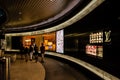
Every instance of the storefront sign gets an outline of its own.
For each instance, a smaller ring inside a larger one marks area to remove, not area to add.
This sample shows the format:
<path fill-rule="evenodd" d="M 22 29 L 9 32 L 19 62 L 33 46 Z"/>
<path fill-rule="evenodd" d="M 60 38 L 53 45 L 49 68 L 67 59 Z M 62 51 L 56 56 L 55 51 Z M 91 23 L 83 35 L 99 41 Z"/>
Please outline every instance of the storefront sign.
<path fill-rule="evenodd" d="M 111 38 L 110 37 L 111 33 L 110 29 L 107 33 L 107 31 L 105 31 L 105 42 L 111 42 Z"/>
<path fill-rule="evenodd" d="M 88 42 L 93 43 L 100 43 L 107 42 L 111 42 L 111 36 L 110 38 L 111 34 L 111 30 L 103 32 L 102 31 L 100 32 L 91 33 L 89 37 L 90 41 Z M 104 39 L 103 40 L 103 38 L 104 38 Z"/>
<path fill-rule="evenodd" d="M 98 32 L 94 33 L 91 33 L 90 36 L 90 43 L 103 43 L 103 32 Z"/>

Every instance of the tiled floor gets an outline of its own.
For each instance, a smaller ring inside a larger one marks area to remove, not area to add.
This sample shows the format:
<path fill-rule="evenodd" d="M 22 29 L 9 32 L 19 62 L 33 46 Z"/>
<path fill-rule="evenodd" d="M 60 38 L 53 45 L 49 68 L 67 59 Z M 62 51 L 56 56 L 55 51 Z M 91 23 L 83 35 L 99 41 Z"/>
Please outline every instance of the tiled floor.
<path fill-rule="evenodd" d="M 21 60 L 19 59 L 17 60 L 13 63 L 11 63 L 10 70 L 10 80 L 44 80 L 45 78 L 45 70 L 42 64 L 39 62 L 36 63 L 34 60 L 32 61 L 25 62 L 25 60 Z"/>

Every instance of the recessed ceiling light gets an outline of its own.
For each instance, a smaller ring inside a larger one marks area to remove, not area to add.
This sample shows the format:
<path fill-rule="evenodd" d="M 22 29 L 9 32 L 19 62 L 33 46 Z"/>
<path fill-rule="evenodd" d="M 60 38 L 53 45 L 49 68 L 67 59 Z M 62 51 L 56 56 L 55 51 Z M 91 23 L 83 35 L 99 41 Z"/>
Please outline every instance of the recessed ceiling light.
<path fill-rule="evenodd" d="M 54 0 L 49 0 L 52 1 L 56 1 Z"/>
<path fill-rule="evenodd" d="M 22 14 L 22 12 L 17 13 L 20 14 Z"/>

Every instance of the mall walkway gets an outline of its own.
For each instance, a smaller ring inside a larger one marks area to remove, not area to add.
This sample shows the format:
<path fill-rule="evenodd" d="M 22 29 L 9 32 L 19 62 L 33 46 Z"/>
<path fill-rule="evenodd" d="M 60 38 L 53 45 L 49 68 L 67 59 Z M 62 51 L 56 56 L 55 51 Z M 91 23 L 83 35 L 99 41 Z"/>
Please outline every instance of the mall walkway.
<path fill-rule="evenodd" d="M 25 60 L 21 60 L 19 57 L 14 63 L 11 63 L 10 70 L 10 80 L 103 80 L 103 79 L 99 79 L 94 77 L 92 79 L 91 75 L 93 74 L 89 73 L 88 74 L 88 75 L 83 74 L 86 73 L 82 71 L 85 71 L 81 69 L 79 70 L 74 68 L 75 64 L 73 67 L 72 64 L 69 65 L 65 63 L 62 61 L 62 62 L 50 57 L 45 56 L 45 62 L 43 63 L 39 62 L 35 63 L 35 60 L 32 61 L 28 61 L 26 64 Z M 120 80 L 120 79 L 117 78 L 107 73 L 106 77 L 104 74 L 104 79 L 105 80 Z M 81 63 L 81 64 L 85 63 L 89 69 L 93 68 L 95 72 L 96 69 L 98 71 L 95 73 L 100 73 L 98 72 L 102 70 L 99 70 L 91 65 L 88 64 L 84 62 L 80 61 Z M 67 57 L 65 58 L 72 59 L 74 62 L 74 60 L 78 62 L 79 62 L 79 60 L 76 60 L 71 57 L 69 57 L 65 56 L 65 55 L 61 55 L 62 58 L 64 56 L 64 58 Z M 56 54 L 56 56 L 58 55 L 60 58 L 60 55 L 61 54 Z M 42 57 L 39 57 L 39 61 L 40 59 Z M 110 76 L 110 79 L 109 78 L 108 76 Z M 52 53 L 51 55 L 53 55 Z M 84 64 L 83 66 L 85 66 Z M 50 53 L 49 54 L 50 56 Z M 105 75 L 105 72 L 104 73 Z"/>
<path fill-rule="evenodd" d="M 90 80 L 89 78 L 82 73 L 75 70 L 75 69 L 71 67 L 67 64 L 61 62 L 54 59 L 45 57 L 45 61 L 44 63 L 38 62 L 36 63 L 34 60 L 32 61 L 25 62 L 25 60 L 21 60 L 19 57 L 14 63 L 11 63 L 10 70 L 10 80 Z"/>

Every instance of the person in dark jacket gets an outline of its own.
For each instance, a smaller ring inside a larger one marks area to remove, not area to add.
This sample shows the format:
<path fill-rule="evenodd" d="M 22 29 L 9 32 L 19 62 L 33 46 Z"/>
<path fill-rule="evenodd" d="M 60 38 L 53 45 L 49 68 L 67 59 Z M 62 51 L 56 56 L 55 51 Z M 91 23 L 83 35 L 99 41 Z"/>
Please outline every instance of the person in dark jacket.
<path fill-rule="evenodd" d="M 43 43 L 41 43 L 40 52 L 41 50 L 41 62 L 44 62 L 44 58 L 45 52 L 45 47 Z"/>
<path fill-rule="evenodd" d="M 20 45 L 20 49 L 21 59 L 23 59 L 24 51 L 24 47 L 22 43 Z"/>
<path fill-rule="evenodd" d="M 29 50 L 26 46 L 24 50 L 25 56 L 25 61 L 28 62 L 29 58 Z"/>
<path fill-rule="evenodd" d="M 38 62 L 38 47 L 36 45 L 34 48 L 35 54 L 34 52 L 35 58 L 35 62 Z"/>

